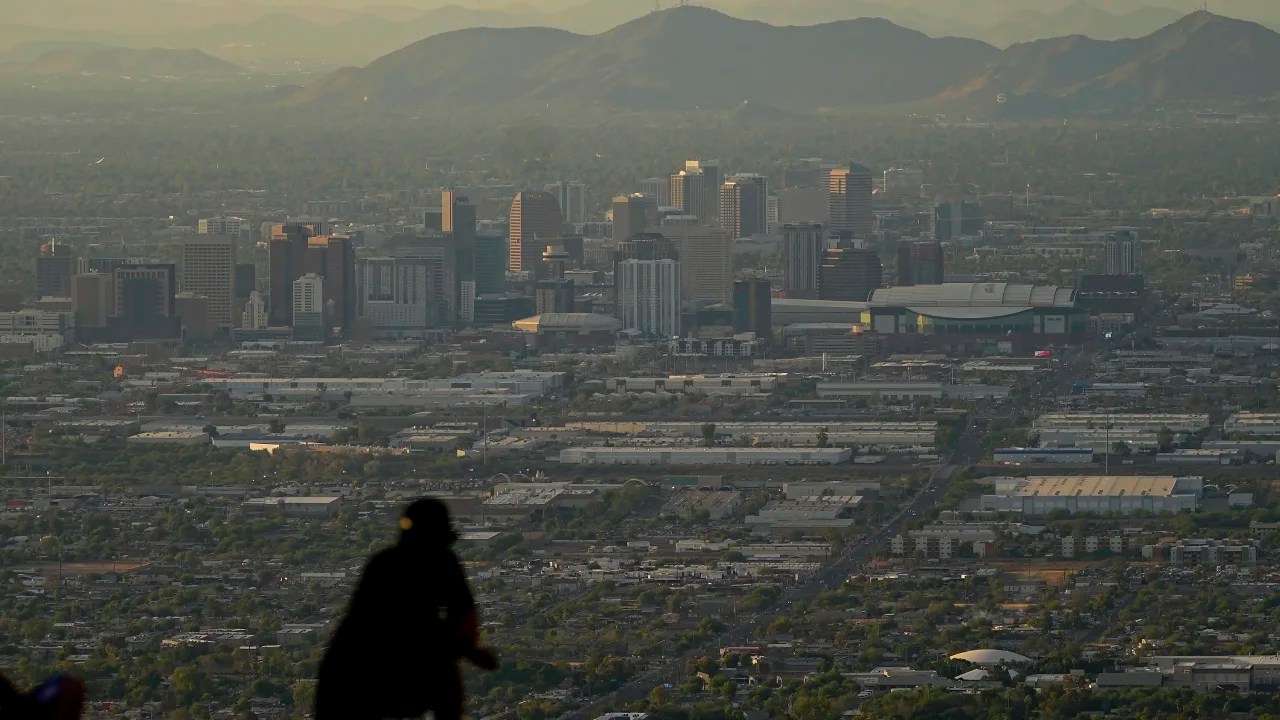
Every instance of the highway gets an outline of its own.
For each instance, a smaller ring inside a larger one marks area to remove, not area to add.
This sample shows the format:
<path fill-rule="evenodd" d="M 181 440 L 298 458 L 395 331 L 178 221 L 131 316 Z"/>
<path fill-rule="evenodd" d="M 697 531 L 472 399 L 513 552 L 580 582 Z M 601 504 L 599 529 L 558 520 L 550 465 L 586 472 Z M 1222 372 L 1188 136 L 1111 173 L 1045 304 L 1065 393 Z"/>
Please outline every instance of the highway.
<path fill-rule="evenodd" d="M 914 497 L 884 524 L 848 547 L 845 553 L 821 572 L 801 585 L 788 589 L 773 610 L 783 612 L 796 602 L 811 599 L 823 590 L 839 586 L 873 556 L 876 548 L 897 533 L 909 518 L 927 513 L 945 497 L 949 479 L 964 467 L 953 463 L 956 458 L 977 458 L 982 427 L 970 417 L 951 454 L 935 470 Z M 589 706 L 563 714 L 559 720 L 590 720 L 600 714 L 621 710 L 628 703 L 642 699 L 665 678 L 680 676 L 687 660 L 716 655 L 720 647 L 753 645 L 758 620 L 757 616 L 748 616 L 739 620 L 712 642 L 666 661 L 636 677 L 620 688 L 591 702 Z"/>

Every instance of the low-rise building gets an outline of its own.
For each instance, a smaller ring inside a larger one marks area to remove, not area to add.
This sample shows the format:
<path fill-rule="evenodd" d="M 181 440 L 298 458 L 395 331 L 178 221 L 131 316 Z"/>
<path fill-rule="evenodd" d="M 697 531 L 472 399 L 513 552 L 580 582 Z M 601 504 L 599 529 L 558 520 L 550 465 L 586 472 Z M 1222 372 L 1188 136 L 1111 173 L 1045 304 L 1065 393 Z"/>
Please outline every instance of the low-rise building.
<path fill-rule="evenodd" d="M 852 452 L 846 448 L 707 448 L 685 447 L 678 448 L 656 447 L 574 447 L 563 450 L 559 456 L 559 462 L 566 464 L 603 465 L 645 465 L 652 466 L 675 465 L 764 465 L 773 466 L 802 465 L 834 465 L 850 463 Z"/>
<path fill-rule="evenodd" d="M 997 493 L 982 495 L 981 510 L 1020 512 L 1028 516 L 1043 516 L 1058 510 L 1073 514 L 1083 513 L 1127 515 L 1139 511 L 1155 514 L 1197 511 L 1203 488 L 1203 478 L 1197 477 L 1150 476 L 1048 476 L 1013 479 L 1004 484 L 997 482 Z"/>
<path fill-rule="evenodd" d="M 1172 543 L 1144 546 L 1142 552 L 1145 559 L 1167 558 L 1170 566 L 1185 567 L 1194 567 L 1251 566 L 1257 562 L 1258 550 L 1257 542 L 1251 540 L 1201 539 L 1182 539 Z"/>

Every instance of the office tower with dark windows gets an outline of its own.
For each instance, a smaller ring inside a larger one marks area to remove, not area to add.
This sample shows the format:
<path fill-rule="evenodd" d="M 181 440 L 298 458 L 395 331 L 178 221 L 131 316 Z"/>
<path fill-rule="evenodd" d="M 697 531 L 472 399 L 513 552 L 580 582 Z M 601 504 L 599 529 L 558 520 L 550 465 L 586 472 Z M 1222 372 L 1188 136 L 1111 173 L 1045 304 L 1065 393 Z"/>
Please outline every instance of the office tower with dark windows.
<path fill-rule="evenodd" d="M 544 189 L 555 197 L 561 212 L 563 223 L 570 225 L 583 224 L 586 220 L 585 197 L 586 189 L 584 183 L 563 180 L 547 185 Z"/>
<path fill-rule="evenodd" d="M 717 160 L 687 160 L 684 169 L 672 175 L 669 182 L 670 206 L 678 208 L 685 214 L 695 216 L 700 223 L 709 225 L 719 223 L 719 209 L 720 193 L 723 177 Z"/>
<path fill-rule="evenodd" d="M 670 177 L 654 177 L 645 179 L 640 182 L 640 192 L 653 201 L 656 205 L 665 206 L 669 204 L 670 200 Z"/>
<path fill-rule="evenodd" d="M 969 201 L 942 202 L 935 206 L 933 229 L 935 239 L 945 244 L 951 244 L 963 236 L 980 236 L 985 226 L 985 214 L 981 204 Z"/>
<path fill-rule="evenodd" d="M 944 280 L 944 255 L 941 243 L 936 241 L 901 241 L 898 245 L 898 276 L 897 285 L 905 286 L 941 284 Z"/>
<path fill-rule="evenodd" d="M 270 280 L 270 302 L 269 309 L 271 324 L 275 326 L 293 326 L 293 282 L 304 275 L 312 273 L 324 281 L 324 295 L 331 310 L 325 314 L 325 322 L 329 323 L 327 330 L 335 328 L 344 333 L 348 331 L 355 318 L 354 248 L 350 237 L 345 235 L 328 235 L 327 225 L 323 223 L 283 223 L 273 228 L 269 252 Z"/>
<path fill-rule="evenodd" d="M 36 294 L 38 298 L 47 297 L 70 298 L 72 294 L 72 278 L 75 273 L 76 261 L 71 246 L 52 240 L 41 245 L 35 268 Z"/>
<path fill-rule="evenodd" d="M 563 221 L 558 202 L 552 194 L 544 191 L 523 191 L 516 194 L 510 209 L 508 232 L 508 269 L 512 272 L 527 272 L 536 279 L 542 252 L 547 245 L 557 244 L 563 232 Z"/>
<path fill-rule="evenodd" d="M 739 333 L 754 332 L 760 340 L 770 338 L 772 331 L 771 307 L 772 299 L 772 286 L 767 278 L 748 278 L 734 282 L 733 298 L 734 320 L 734 331 Z"/>
<path fill-rule="evenodd" d="M 823 262 L 819 268 L 819 299 L 827 300 L 866 302 L 874 290 L 882 286 L 883 278 L 883 268 L 877 252 L 866 249 L 853 248 L 846 241 L 840 246 L 825 250 Z"/>
<path fill-rule="evenodd" d="M 647 226 L 646 214 L 648 210 L 645 196 L 641 194 L 617 195 L 612 202 L 613 230 L 613 239 L 615 243 L 620 243 L 636 235 L 644 233 Z"/>
<path fill-rule="evenodd" d="M 507 238 L 495 235 L 479 235 L 476 240 L 476 250 L 474 254 L 474 267 L 475 293 L 477 297 L 504 293 L 506 288 L 506 277 L 508 257 Z"/>
<path fill-rule="evenodd" d="M 236 263 L 236 239 L 225 235 L 203 235 L 183 241 L 181 253 L 182 292 L 206 297 L 209 316 L 206 320 L 210 330 L 214 332 L 230 330 L 233 326 L 233 301 L 235 297 Z"/>
<path fill-rule="evenodd" d="M 763 175 L 753 174 L 739 174 L 731 177 L 724 182 L 720 190 L 720 211 L 721 225 L 732 238 L 742 238 L 766 233 L 768 229 L 768 181 Z"/>
<path fill-rule="evenodd" d="M 872 202 L 873 186 L 872 172 L 866 167 L 857 163 L 851 163 L 847 166 L 833 169 L 828 174 L 828 231 L 833 234 L 848 233 L 853 237 L 865 240 L 870 239 L 874 231 L 874 218 Z"/>
<path fill-rule="evenodd" d="M 783 292 L 787 298 L 816 299 L 818 295 L 818 269 L 824 257 L 824 250 L 826 246 L 824 226 L 817 223 L 797 223 L 783 226 Z"/>
<path fill-rule="evenodd" d="M 77 328 L 102 328 L 107 325 L 108 319 L 115 309 L 109 305 L 111 277 L 101 273 L 86 273 L 73 276 L 73 307 L 75 312 Z"/>

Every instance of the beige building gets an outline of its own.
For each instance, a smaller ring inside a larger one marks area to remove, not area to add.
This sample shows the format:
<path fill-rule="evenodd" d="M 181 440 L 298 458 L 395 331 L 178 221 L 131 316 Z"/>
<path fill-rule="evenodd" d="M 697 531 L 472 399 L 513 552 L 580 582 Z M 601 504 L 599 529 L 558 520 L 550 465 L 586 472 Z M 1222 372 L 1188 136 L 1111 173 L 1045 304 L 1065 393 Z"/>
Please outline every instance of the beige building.
<path fill-rule="evenodd" d="M 699 225 L 674 225 L 663 227 L 661 231 L 677 250 L 682 265 L 684 302 L 726 303 L 731 301 L 733 273 L 731 256 L 733 237 L 722 228 Z"/>
<path fill-rule="evenodd" d="M 234 327 L 232 304 L 233 306 L 236 257 L 236 244 L 233 237 L 215 235 L 202 235 L 185 241 L 182 248 L 182 292 L 203 296 L 208 299 L 208 323 L 212 330 L 226 330 Z"/>

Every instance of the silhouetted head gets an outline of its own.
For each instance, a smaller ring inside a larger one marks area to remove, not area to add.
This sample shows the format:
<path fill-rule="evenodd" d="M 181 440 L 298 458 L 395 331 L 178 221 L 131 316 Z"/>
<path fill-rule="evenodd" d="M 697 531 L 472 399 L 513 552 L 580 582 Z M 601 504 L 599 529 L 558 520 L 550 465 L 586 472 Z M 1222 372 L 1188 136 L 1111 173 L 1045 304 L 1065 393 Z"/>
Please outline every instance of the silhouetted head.
<path fill-rule="evenodd" d="M 448 546 L 457 540 L 458 536 L 453 529 L 447 507 L 442 501 L 432 498 L 425 498 L 414 502 L 405 509 L 400 521 L 401 543 Z"/>

